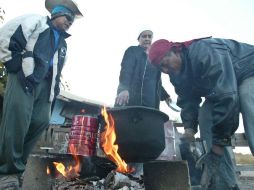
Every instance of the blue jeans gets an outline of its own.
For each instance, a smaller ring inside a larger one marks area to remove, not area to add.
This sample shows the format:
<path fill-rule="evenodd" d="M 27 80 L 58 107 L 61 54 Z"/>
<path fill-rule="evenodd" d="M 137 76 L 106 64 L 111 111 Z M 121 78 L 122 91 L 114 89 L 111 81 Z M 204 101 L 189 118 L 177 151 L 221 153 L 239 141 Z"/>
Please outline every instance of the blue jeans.
<path fill-rule="evenodd" d="M 232 162 L 233 156 L 233 154 L 232 147 L 225 147 L 225 149 L 223 157 L 223 162 L 221 163 L 220 170 L 220 179 L 216 184 L 216 190 L 228 190 L 233 186 L 237 184 L 238 184 L 236 174 L 235 165 L 233 161 Z M 199 114 L 199 123 L 200 135 L 202 139 L 206 141 L 208 150 L 210 150 L 212 146 L 212 130 L 211 130 L 213 125 L 212 116 L 212 105 L 213 104 L 206 100 L 200 109 Z M 226 181 L 228 182 L 226 184 L 225 180 Z"/>
<path fill-rule="evenodd" d="M 242 115 L 245 132 L 252 155 L 254 155 L 254 76 L 244 80 L 239 87 L 240 107 L 240 108 Z"/>

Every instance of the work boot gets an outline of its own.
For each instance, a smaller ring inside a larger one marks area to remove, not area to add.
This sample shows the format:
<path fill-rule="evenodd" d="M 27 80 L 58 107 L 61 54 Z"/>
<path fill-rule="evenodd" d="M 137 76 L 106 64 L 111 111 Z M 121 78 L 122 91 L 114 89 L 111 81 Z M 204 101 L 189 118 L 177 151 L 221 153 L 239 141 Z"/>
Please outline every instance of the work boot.
<path fill-rule="evenodd" d="M 4 175 L 6 176 L 1 176 L 0 179 L 0 190 L 19 190 L 19 181 L 17 175 Z"/>

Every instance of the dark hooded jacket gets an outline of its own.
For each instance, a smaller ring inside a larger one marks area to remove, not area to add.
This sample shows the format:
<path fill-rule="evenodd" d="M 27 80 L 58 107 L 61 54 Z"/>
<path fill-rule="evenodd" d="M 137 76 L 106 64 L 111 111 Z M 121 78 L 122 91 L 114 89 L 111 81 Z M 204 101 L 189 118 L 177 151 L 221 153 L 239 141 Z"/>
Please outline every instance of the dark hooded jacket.
<path fill-rule="evenodd" d="M 119 80 L 119 84 L 118 88 L 117 93 L 118 94 L 124 90 L 129 90 L 129 101 L 128 106 L 144 106 L 154 108 L 159 108 L 159 103 L 169 97 L 169 96 L 165 90 L 162 86 L 161 79 L 161 72 L 156 69 L 148 60 L 145 52 L 143 47 L 139 46 L 130 46 L 125 52 L 122 61 L 121 66 L 121 70 Z"/>
<path fill-rule="evenodd" d="M 230 145 L 230 138 L 238 127 L 239 121 L 239 104 L 237 86 L 245 79 L 254 75 L 254 46 L 232 40 L 210 38 L 208 39 L 204 39 L 193 42 L 189 47 L 183 49 L 182 57 L 183 61 L 182 69 L 178 75 L 170 73 L 170 79 L 175 88 L 175 90 L 178 95 L 178 100 L 177 104 L 182 108 L 181 115 L 185 128 L 191 128 L 197 131 L 199 105 L 201 102 L 201 97 L 205 97 L 209 101 L 213 102 L 213 108 L 212 112 L 213 120 L 213 143 L 221 145 Z"/>

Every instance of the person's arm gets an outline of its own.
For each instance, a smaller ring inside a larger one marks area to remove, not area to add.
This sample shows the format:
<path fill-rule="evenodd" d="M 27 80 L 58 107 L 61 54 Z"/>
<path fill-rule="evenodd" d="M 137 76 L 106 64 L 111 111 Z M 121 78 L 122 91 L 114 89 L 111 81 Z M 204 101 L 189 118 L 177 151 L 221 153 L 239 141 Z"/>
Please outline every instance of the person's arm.
<path fill-rule="evenodd" d="M 8 72 L 17 72 L 21 67 L 22 60 L 24 57 L 27 58 L 32 56 L 32 52 L 28 50 L 30 46 L 27 44 L 29 40 L 33 43 L 32 40 L 30 40 L 31 36 L 36 30 L 41 21 L 41 16 L 36 15 L 26 16 L 28 15 L 24 16 L 18 17 L 10 21 L 3 26 L 1 27 L 0 32 L 1 33 L 0 38 L 0 42 L 1 46 L 0 51 L 0 60 L 5 66 Z"/>
<path fill-rule="evenodd" d="M 123 57 L 121 65 L 121 69 L 119 79 L 119 85 L 117 91 L 117 96 L 115 101 L 115 105 L 120 105 L 120 106 L 128 104 L 129 98 L 129 94 L 130 86 L 135 68 L 136 66 L 136 60 L 135 55 L 133 49 L 133 47 L 129 47 L 125 52 Z"/>
<path fill-rule="evenodd" d="M 177 105 L 181 108 L 181 117 L 184 127 L 186 135 L 188 136 L 190 135 L 194 137 L 198 130 L 198 115 L 199 105 L 201 102 L 202 101 L 200 97 L 186 96 L 178 95 L 177 101 Z M 177 93 L 177 88 L 176 91 Z M 191 133 L 193 134 L 190 134 Z"/>
<path fill-rule="evenodd" d="M 213 145 L 222 146 L 226 146 L 230 145 L 231 141 L 231 137 L 237 128 L 239 120 L 239 106 L 237 90 L 237 83 L 235 74 L 231 58 L 227 48 L 225 45 L 217 43 L 203 43 L 198 47 L 203 51 L 196 53 L 194 61 L 198 62 L 202 79 L 204 82 L 203 87 L 209 87 L 210 92 L 206 96 L 206 98 L 213 102 L 212 116 L 213 120 L 212 135 L 213 133 Z M 198 71 L 197 67 L 193 70 Z M 217 150 L 215 146 L 214 150 Z"/>

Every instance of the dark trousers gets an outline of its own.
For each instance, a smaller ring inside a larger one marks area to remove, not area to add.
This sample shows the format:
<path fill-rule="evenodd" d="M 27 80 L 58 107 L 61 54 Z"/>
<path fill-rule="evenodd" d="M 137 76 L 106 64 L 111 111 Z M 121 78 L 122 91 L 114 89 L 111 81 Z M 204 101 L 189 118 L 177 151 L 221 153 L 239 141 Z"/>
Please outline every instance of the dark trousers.
<path fill-rule="evenodd" d="M 239 87 L 240 107 L 242 115 L 245 132 L 245 134 L 247 138 L 249 146 L 253 156 L 254 156 L 254 76 L 253 76 L 244 80 Z"/>
<path fill-rule="evenodd" d="M 26 94 L 21 86 L 16 74 L 9 73 L 7 83 L 4 99 L 3 106 L 3 111 L 1 123 L 0 128 L 0 174 L 16 174 L 24 172 L 26 163 L 30 153 L 43 131 L 49 124 L 51 103 L 48 101 L 49 97 L 50 87 L 50 83 L 45 80 L 40 83 L 34 90 L 32 94 Z"/>

